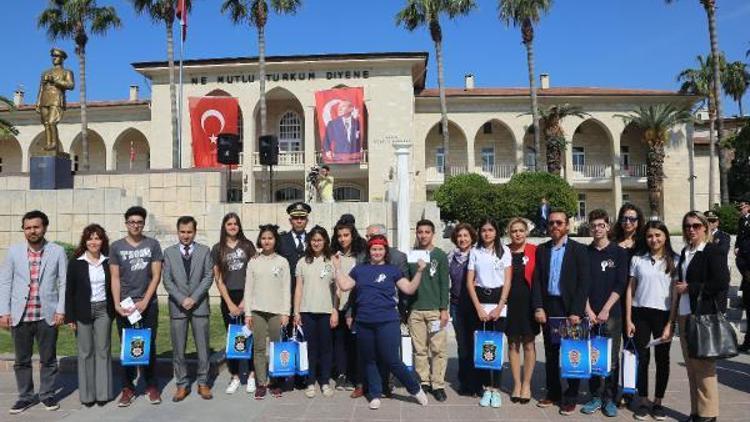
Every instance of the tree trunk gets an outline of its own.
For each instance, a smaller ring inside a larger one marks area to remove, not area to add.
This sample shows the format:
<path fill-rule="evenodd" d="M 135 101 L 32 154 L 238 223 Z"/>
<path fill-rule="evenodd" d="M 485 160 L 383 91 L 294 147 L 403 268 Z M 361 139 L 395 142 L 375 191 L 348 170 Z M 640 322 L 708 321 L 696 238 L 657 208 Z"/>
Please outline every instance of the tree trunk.
<path fill-rule="evenodd" d="M 169 20 L 166 24 L 167 52 L 169 75 L 170 105 L 171 119 L 170 119 L 172 138 L 172 167 L 175 169 L 180 168 L 181 164 L 179 161 L 180 151 L 180 147 L 178 135 L 178 123 L 177 100 L 175 77 L 174 48 L 173 25 L 173 20 Z"/>
<path fill-rule="evenodd" d="M 540 130 L 539 119 L 539 114 L 537 98 L 537 90 L 535 80 L 535 64 L 533 46 L 533 40 L 525 44 L 527 53 L 528 74 L 531 100 L 531 109 L 533 120 L 534 143 L 535 153 L 535 171 L 540 171 L 541 155 Z M 559 176 L 559 168 L 557 173 Z"/>
<path fill-rule="evenodd" d="M 85 45 L 78 45 L 79 73 L 80 82 L 79 86 L 81 129 L 81 146 L 82 154 L 80 162 L 80 167 L 84 172 L 88 172 L 89 168 L 89 149 L 87 133 L 87 128 L 88 124 L 87 117 L 86 94 L 86 60 Z"/>
<path fill-rule="evenodd" d="M 561 172 L 562 164 L 562 153 L 557 143 L 550 141 L 546 141 L 547 154 L 546 152 L 547 170 L 548 172 L 555 175 L 560 176 Z"/>
<path fill-rule="evenodd" d="M 449 134 L 447 108 L 445 89 L 442 44 L 442 31 L 438 22 L 432 21 L 430 24 L 431 37 L 435 45 L 436 59 L 438 70 L 438 83 L 440 104 L 441 116 L 441 122 L 443 145 L 443 155 L 444 181 L 450 176 L 449 155 Z M 466 169 L 470 171 L 471 169 Z"/>
<path fill-rule="evenodd" d="M 741 96 L 738 100 L 738 102 L 739 114 L 741 118 L 744 117 L 743 107 L 742 102 L 742 98 Z"/>
<path fill-rule="evenodd" d="M 713 94 L 709 98 L 709 170 L 708 209 L 712 208 L 716 198 L 715 193 L 715 175 L 716 157 L 715 126 L 715 112 L 713 109 Z"/>
<path fill-rule="evenodd" d="M 650 214 L 652 218 L 660 219 L 661 214 L 663 179 L 663 171 L 664 151 L 663 147 L 653 146 L 649 144 L 649 149 L 647 153 L 647 186 L 648 190 Z"/>
<path fill-rule="evenodd" d="M 260 109 L 260 117 L 261 135 L 267 135 L 267 116 L 266 93 L 266 72 L 265 49 L 265 25 L 259 25 L 258 28 L 259 71 Z"/>
<path fill-rule="evenodd" d="M 716 117 L 717 144 L 721 145 L 723 138 L 723 128 L 720 85 L 721 81 L 719 57 L 720 53 L 718 42 L 715 13 L 715 0 L 702 0 L 708 17 L 708 24 L 712 58 L 713 76 L 713 84 L 712 88 L 715 101 Z M 719 156 L 721 195 L 721 203 L 727 204 L 729 199 L 728 194 L 727 171 L 723 163 L 723 158 Z M 712 153 L 712 157 L 716 155 L 715 148 Z"/>

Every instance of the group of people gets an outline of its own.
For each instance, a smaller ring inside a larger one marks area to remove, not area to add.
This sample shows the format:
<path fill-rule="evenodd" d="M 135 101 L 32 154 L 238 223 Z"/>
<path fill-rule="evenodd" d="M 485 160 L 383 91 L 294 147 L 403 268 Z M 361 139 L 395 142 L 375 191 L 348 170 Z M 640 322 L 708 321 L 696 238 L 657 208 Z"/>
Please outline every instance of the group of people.
<path fill-rule="evenodd" d="M 585 322 L 590 331 L 612 338 L 611 371 L 607 377 L 592 376 L 588 381 L 591 399 L 581 407 L 581 413 L 616 416 L 621 402 L 632 404 L 635 419 L 665 419 L 663 401 L 669 377 L 669 350 L 675 324 L 682 333 L 689 314 L 715 312 L 714 302 L 724 311 L 729 280 L 729 237 L 718 229 L 718 215 L 691 211 L 684 216 L 682 227 L 685 246 L 679 254 L 672 249 L 668 228 L 661 221 L 646 221 L 640 208 L 625 203 L 614 222 L 603 209 L 594 210 L 587 216 L 593 239 L 588 246 L 568 237 L 570 222 L 565 212 L 549 207 L 542 214 L 551 240 L 536 246 L 527 241 L 531 224 L 524 218 L 512 218 L 504 231 L 493 218 L 486 218 L 475 228 L 465 222 L 454 226 L 451 237 L 455 248 L 447 253 L 435 245 L 436 224 L 429 220 L 417 221 L 415 247 L 407 254 L 390 246 L 384 225 L 368 225 L 364 238 L 358 233 L 353 215 L 343 214 L 330 233 L 320 225 L 307 229 L 310 206 L 298 201 L 287 208 L 291 229 L 281 235 L 278 225 L 261 225 L 255 244 L 245 236 L 239 215 L 229 212 L 221 222 L 219 242 L 210 248 L 195 241 L 198 227 L 193 216 L 180 217 L 175 224 L 178 243 L 162 250 L 158 241 L 143 234 L 148 211 L 136 205 L 125 212 L 126 237 L 110 244 L 105 229 L 96 223 L 86 226 L 70 261 L 60 246 L 44 239 L 49 220 L 42 211 L 30 211 L 21 218 L 26 241 L 11 247 L 0 272 L 0 325 L 13 331 L 19 399 L 9 411 L 18 414 L 36 403 L 30 362 L 36 338 L 42 375 L 38 398 L 49 411 L 59 408 L 55 395 L 57 327 L 66 323 L 77 332 L 79 396 L 85 406 L 102 405 L 113 399 L 111 325 L 152 329 L 148 365 L 140 367 L 146 385 L 145 396 L 153 405 L 161 402 L 155 371 L 155 338 L 158 327 L 157 287 L 161 281 L 167 293 L 176 390 L 172 400 L 179 403 L 189 395 L 191 383 L 186 370 L 185 349 L 189 329 L 195 340 L 198 364 L 195 382 L 200 398 L 212 399 L 209 372 L 209 288 L 216 283 L 224 325 L 245 324 L 253 335 L 251 361 L 226 360 L 231 378 L 224 392 L 235 394 L 245 380 L 245 390 L 255 398 L 280 397 L 290 380 L 268 377 L 268 344 L 298 334 L 308 343 L 309 375 L 295 380 L 308 398 L 348 390 L 353 398 L 366 396 L 370 409 L 380 408 L 382 396 L 390 396 L 392 374 L 422 406 L 430 393 L 437 401 L 446 401 L 447 329 L 451 320 L 458 345 L 458 394 L 479 397 L 479 406 L 500 408 L 502 371 L 474 368 L 474 333 L 478 330 L 503 332 L 508 339 L 508 359 L 513 381 L 509 400 L 526 405 L 532 398 L 531 381 L 536 360 L 535 339 L 541 332 L 544 340 L 546 388 L 538 407 L 558 406 L 563 416 L 576 411 L 580 380 L 568 378 L 563 391 L 560 369 L 560 343 L 554 340 L 553 319 L 574 327 Z M 691 404 L 689 422 L 716 420 L 719 403 L 715 361 L 690 358 L 684 336 L 680 338 L 689 380 Z M 742 275 L 746 309 L 750 298 L 750 203 L 743 201 L 735 252 Z M 638 355 L 637 399 L 617 392 L 620 347 L 635 349 Z M 137 366 L 124 366 L 118 406 L 127 408 L 136 397 Z M 654 397 L 649 401 L 648 374 L 652 338 L 663 342 L 653 347 L 656 366 Z M 410 336 L 414 371 L 406 367 L 402 345 L 404 335 Z M 741 349 L 750 348 L 748 335 Z"/>

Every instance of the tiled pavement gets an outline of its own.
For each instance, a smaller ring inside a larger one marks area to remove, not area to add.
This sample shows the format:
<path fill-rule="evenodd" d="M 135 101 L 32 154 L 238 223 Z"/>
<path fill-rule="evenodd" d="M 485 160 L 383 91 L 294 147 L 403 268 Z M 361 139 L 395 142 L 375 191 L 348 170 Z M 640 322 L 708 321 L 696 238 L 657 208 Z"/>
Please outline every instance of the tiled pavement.
<path fill-rule="evenodd" d="M 351 400 L 346 392 L 337 392 L 333 398 L 327 399 L 319 395 L 313 399 L 306 399 L 301 391 L 286 393 L 282 399 L 267 398 L 263 401 L 254 401 L 241 390 L 231 396 L 222 393 L 229 379 L 224 370 L 216 380 L 213 401 L 203 401 L 194 391 L 183 403 L 175 404 L 169 401 L 174 391 L 173 379 L 162 378 L 164 402 L 156 407 L 140 396 L 130 408 L 119 409 L 114 402 L 102 407 L 84 408 L 79 404 L 74 373 L 67 372 L 60 377 L 61 410 L 49 413 L 40 404 L 18 416 L 8 415 L 7 410 L 15 400 L 15 384 L 12 372 L 0 371 L 0 421 L 21 421 L 25 422 L 62 420 L 99 422 L 104 421 L 227 421 L 231 419 L 245 421 L 414 421 L 465 421 L 542 420 L 588 421 L 607 419 L 600 414 L 589 416 L 577 413 L 569 417 L 558 416 L 557 408 L 540 409 L 535 406 L 534 401 L 527 405 L 511 404 L 507 394 L 511 384 L 509 370 L 503 374 L 503 406 L 498 410 L 478 407 L 477 400 L 458 396 L 452 389 L 448 391 L 449 399 L 443 403 L 432 401 L 424 408 L 406 396 L 404 389 L 399 389 L 395 399 L 385 400 L 378 411 L 369 411 L 365 399 Z M 745 354 L 718 364 L 721 404 L 721 421 L 750 421 L 750 355 Z M 675 340 L 671 352 L 671 375 L 665 402 L 670 420 L 683 418 L 689 410 L 689 399 L 686 374 L 680 353 L 679 342 Z M 543 397 L 543 359 L 542 344 L 538 341 L 537 348 L 539 355 L 534 380 L 534 398 Z M 453 342 L 449 367 L 449 380 L 455 373 L 455 347 Z M 620 410 L 617 420 L 633 421 L 631 410 Z M 583 382 L 579 403 L 586 401 L 586 386 Z"/>

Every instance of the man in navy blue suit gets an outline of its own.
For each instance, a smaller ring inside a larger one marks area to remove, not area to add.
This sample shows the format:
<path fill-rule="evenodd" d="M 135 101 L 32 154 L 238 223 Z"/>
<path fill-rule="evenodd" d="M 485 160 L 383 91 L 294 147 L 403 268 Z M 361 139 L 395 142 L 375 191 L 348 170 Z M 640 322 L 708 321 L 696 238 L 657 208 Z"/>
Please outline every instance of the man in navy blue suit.
<path fill-rule="evenodd" d="M 338 104 L 338 117 L 332 120 L 327 124 L 325 137 L 323 145 L 325 155 L 328 160 L 336 161 L 342 159 L 346 159 L 350 154 L 359 153 L 361 148 L 359 120 L 352 116 L 354 109 L 350 100 L 341 100 Z"/>

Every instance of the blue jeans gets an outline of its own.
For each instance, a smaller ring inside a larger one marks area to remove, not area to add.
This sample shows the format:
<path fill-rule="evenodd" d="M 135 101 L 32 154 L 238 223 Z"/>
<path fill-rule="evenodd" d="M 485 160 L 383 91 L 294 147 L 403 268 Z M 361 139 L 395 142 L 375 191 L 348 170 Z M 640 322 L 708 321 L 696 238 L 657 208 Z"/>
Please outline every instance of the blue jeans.
<path fill-rule="evenodd" d="M 458 357 L 458 378 L 461 390 L 471 392 L 477 389 L 473 365 L 473 331 L 471 325 L 471 318 L 467 318 L 465 306 L 460 304 L 450 303 L 450 312 L 455 333 L 457 345 Z"/>
<path fill-rule="evenodd" d="M 403 363 L 399 353 L 401 342 L 400 321 L 389 321 L 387 322 L 373 323 L 357 322 L 357 344 L 362 362 L 367 385 L 369 400 L 382 397 L 382 384 L 380 372 L 378 368 L 379 363 L 397 378 L 406 388 L 409 393 L 413 395 L 420 391 L 420 386 L 414 374 L 409 371 Z"/>

